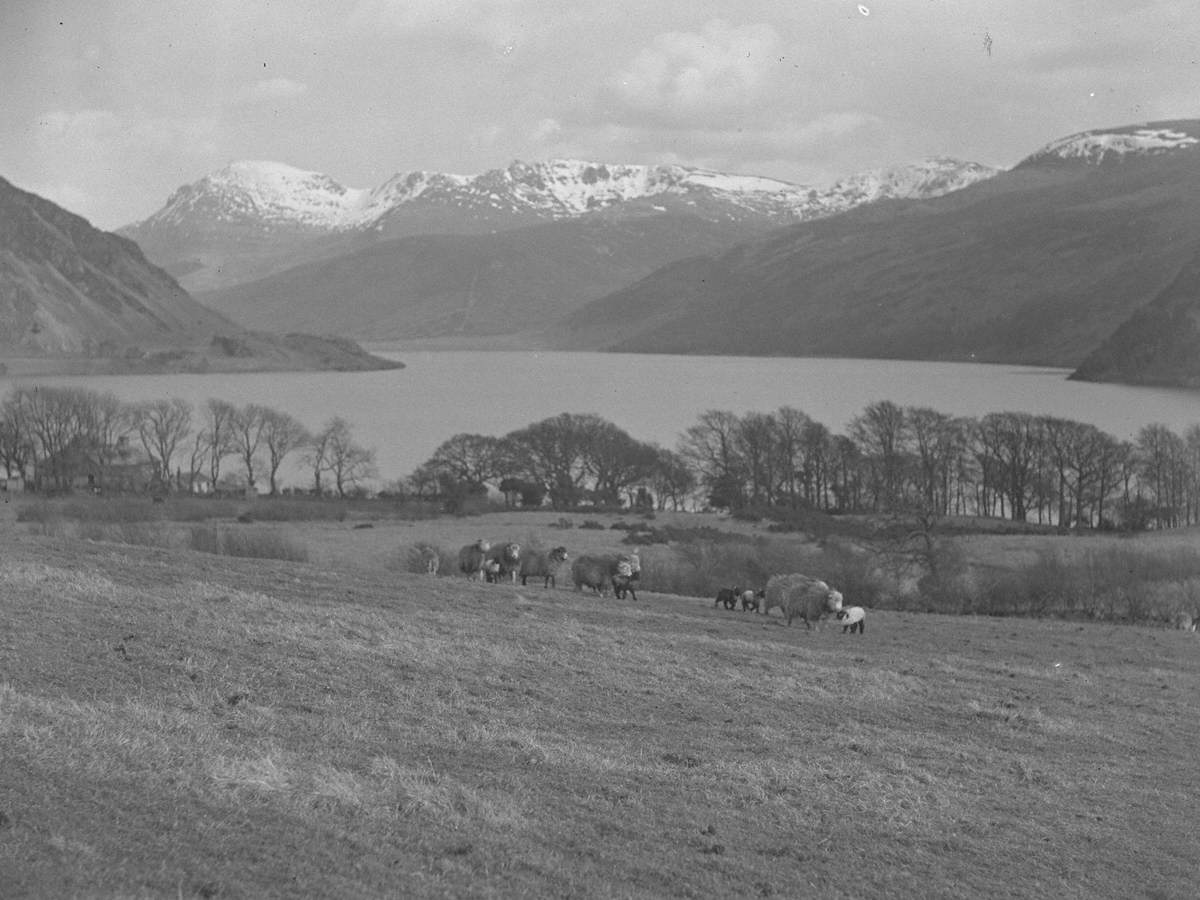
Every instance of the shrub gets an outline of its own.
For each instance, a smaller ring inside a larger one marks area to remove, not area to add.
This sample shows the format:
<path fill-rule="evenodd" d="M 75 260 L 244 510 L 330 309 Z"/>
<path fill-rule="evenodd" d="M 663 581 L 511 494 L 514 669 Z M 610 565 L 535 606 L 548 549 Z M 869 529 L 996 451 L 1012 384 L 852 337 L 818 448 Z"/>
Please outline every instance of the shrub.
<path fill-rule="evenodd" d="M 424 542 L 420 542 L 408 548 L 404 555 L 402 564 L 396 568 L 402 571 L 418 574 L 427 574 L 426 556 L 429 551 L 435 552 L 439 560 L 438 575 L 446 575 L 454 573 L 457 567 L 457 556 L 448 552 L 436 545 Z"/>
<path fill-rule="evenodd" d="M 579 527 L 582 529 L 597 530 L 605 530 L 606 526 L 599 521 L 588 519 L 583 522 Z"/>

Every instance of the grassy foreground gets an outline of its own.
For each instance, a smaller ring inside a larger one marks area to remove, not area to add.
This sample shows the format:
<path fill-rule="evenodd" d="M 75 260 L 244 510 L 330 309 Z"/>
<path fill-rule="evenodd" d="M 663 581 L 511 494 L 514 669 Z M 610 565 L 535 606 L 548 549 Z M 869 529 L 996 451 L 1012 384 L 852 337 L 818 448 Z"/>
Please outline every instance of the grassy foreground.
<path fill-rule="evenodd" d="M 461 580 L 17 534 L 8 537 L 0 571 L 0 897 L 787 897 L 864 898 L 925 897 L 1183 898 L 1196 896 L 1200 863 L 1200 641 L 1184 632 L 1093 624 L 871 612 L 864 637 L 783 627 L 780 620 L 712 609 L 712 601 L 646 593 L 640 605 L 557 590 L 469 584 Z"/>

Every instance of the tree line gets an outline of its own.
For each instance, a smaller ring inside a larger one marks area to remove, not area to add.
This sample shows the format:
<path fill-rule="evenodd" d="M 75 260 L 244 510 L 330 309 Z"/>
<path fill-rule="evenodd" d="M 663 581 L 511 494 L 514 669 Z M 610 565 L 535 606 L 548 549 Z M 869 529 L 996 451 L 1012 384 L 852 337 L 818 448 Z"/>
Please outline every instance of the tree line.
<path fill-rule="evenodd" d="M 637 440 L 613 423 L 593 414 L 560 413 L 500 437 L 462 432 L 446 440 L 413 473 L 388 487 L 392 495 L 438 501 L 453 509 L 493 488 L 515 505 L 572 509 L 580 506 L 732 510 L 810 509 L 836 513 L 873 512 L 995 517 L 1074 528 L 1168 528 L 1200 523 L 1200 423 L 1179 434 L 1160 424 L 1145 426 L 1134 441 L 1120 441 L 1091 424 L 1012 411 L 967 418 L 881 400 L 870 405 L 839 435 L 792 406 L 769 412 L 704 411 L 671 448 Z M 259 404 L 237 405 L 215 398 L 198 407 L 177 398 L 127 404 L 113 395 L 82 388 L 36 386 L 13 389 L 0 404 L 0 461 L 9 477 L 22 476 L 35 491 L 67 490 L 85 484 L 99 489 L 204 491 L 245 487 L 279 494 L 282 464 L 292 457 L 309 473 L 314 494 L 360 494 L 376 475 L 374 452 L 355 442 L 349 423 L 337 416 L 312 433 L 290 414 Z"/>
<path fill-rule="evenodd" d="M 181 398 L 125 403 L 114 395 L 82 388 L 37 386 L 11 390 L 0 405 L 0 461 L 9 479 L 20 475 L 34 491 L 67 490 L 85 485 L 94 489 L 206 492 L 224 489 L 266 488 L 272 496 L 280 491 L 280 472 L 287 457 L 296 456 L 311 475 L 313 490 L 318 494 L 332 492 L 344 497 L 375 475 L 374 452 L 357 444 L 346 420 L 336 416 L 314 433 L 289 414 L 261 404 L 236 405 L 216 398 L 197 408 Z"/>
<path fill-rule="evenodd" d="M 1146 425 L 1133 442 L 1120 441 L 1095 426 L 1062 418 L 1015 412 L 990 413 L 980 418 L 951 416 L 926 407 L 901 407 L 887 400 L 871 404 L 850 422 L 846 434 L 837 434 L 799 410 L 787 406 L 770 413 L 708 410 L 668 448 L 642 442 L 599 416 L 562 413 L 500 437 L 464 433 L 453 436 L 398 486 L 405 494 L 455 503 L 494 486 L 517 504 L 567 509 L 586 503 L 601 506 L 707 507 L 732 510 L 785 508 L 843 512 L 917 512 L 940 516 L 987 516 L 1073 528 L 1166 528 L 1200 523 L 1200 423 L 1179 434 L 1164 425 Z"/>

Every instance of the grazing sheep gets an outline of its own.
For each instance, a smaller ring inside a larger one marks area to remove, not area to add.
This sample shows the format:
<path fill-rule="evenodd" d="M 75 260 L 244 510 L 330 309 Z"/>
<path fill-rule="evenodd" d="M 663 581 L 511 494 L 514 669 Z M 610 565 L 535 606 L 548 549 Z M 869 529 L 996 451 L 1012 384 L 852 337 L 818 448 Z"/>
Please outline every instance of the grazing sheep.
<path fill-rule="evenodd" d="M 1189 613 L 1185 611 L 1181 611 L 1174 617 L 1174 627 L 1179 630 L 1194 632 L 1197 630 L 1197 623 L 1195 618 Z"/>
<path fill-rule="evenodd" d="M 484 566 L 491 543 L 485 539 L 479 539 L 475 543 L 462 547 L 459 553 L 459 569 L 473 581 L 476 577 L 483 581 L 485 577 Z"/>
<path fill-rule="evenodd" d="M 808 630 L 818 626 L 821 618 L 828 613 L 835 613 L 842 608 L 843 595 L 821 580 L 802 574 L 773 575 L 766 587 L 762 613 L 767 616 L 773 607 L 780 607 L 789 626 L 795 617 L 803 619 Z"/>
<path fill-rule="evenodd" d="M 547 552 L 541 551 L 526 552 L 521 558 L 519 570 L 522 585 L 526 586 L 528 577 L 544 577 L 544 587 L 556 586 L 556 576 L 568 559 L 568 553 L 565 547 L 559 546 Z"/>
<path fill-rule="evenodd" d="M 440 555 L 437 549 L 428 545 L 421 545 L 418 549 L 419 554 L 424 566 L 426 574 L 433 575 L 437 575 L 440 567 Z"/>
<path fill-rule="evenodd" d="M 520 566 L 521 545 L 514 542 L 509 542 L 492 547 L 487 553 L 487 559 L 499 564 L 498 576 L 509 576 L 515 586 Z"/>
<path fill-rule="evenodd" d="M 857 632 L 861 634 L 865 633 L 865 611 L 863 607 L 857 606 L 845 607 L 836 613 L 836 618 L 843 626 L 843 633 L 849 632 L 853 633 Z"/>
<path fill-rule="evenodd" d="M 739 596 L 741 604 L 742 611 L 757 611 L 765 597 L 765 591 L 761 589 L 757 591 L 749 589 L 741 592 Z"/>
<path fill-rule="evenodd" d="M 718 592 L 714 604 L 714 608 L 723 604 L 727 610 L 734 610 L 742 593 L 739 587 L 732 588 L 721 588 Z"/>

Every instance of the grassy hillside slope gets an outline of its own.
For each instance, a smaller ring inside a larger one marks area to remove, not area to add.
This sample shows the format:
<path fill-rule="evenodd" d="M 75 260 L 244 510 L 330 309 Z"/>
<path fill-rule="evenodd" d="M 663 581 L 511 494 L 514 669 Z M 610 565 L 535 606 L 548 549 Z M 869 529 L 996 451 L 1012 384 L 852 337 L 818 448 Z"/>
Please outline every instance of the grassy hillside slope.
<path fill-rule="evenodd" d="M 752 224 L 708 221 L 695 215 L 659 213 L 625 219 L 596 214 L 582 219 L 485 234 L 436 234 L 384 240 L 328 260 L 313 261 L 255 281 L 200 295 L 202 301 L 249 328 L 269 330 L 286 327 L 372 340 L 459 335 L 491 336 L 540 331 L 554 320 L 596 298 L 611 293 L 679 257 L 723 249 L 764 230 Z"/>
<path fill-rule="evenodd" d="M 646 593 L 638 605 L 561 590 L 484 585 L 356 567 L 253 560 L 35 536 L 9 526 L 0 575 L 0 754 L 0 884 L 4 897 L 576 896 L 1065 897 L 1191 896 L 1200 841 L 1194 823 L 1200 714 L 1200 657 L 1195 635 L 1140 628 L 872 612 L 864 637 L 783 627 L 781 620 L 713 609 L 711 600 Z"/>
<path fill-rule="evenodd" d="M 625 351 L 962 360 L 1076 366 L 1137 310 L 1171 283 L 1196 252 L 1195 222 L 1200 205 L 1200 155 L 1185 153 L 1096 168 L 1081 166 L 1023 166 L 934 200 L 877 204 L 828 219 L 789 227 L 720 255 L 676 263 L 611 296 L 594 301 L 564 320 L 555 345 L 570 349 L 619 349 Z"/>

